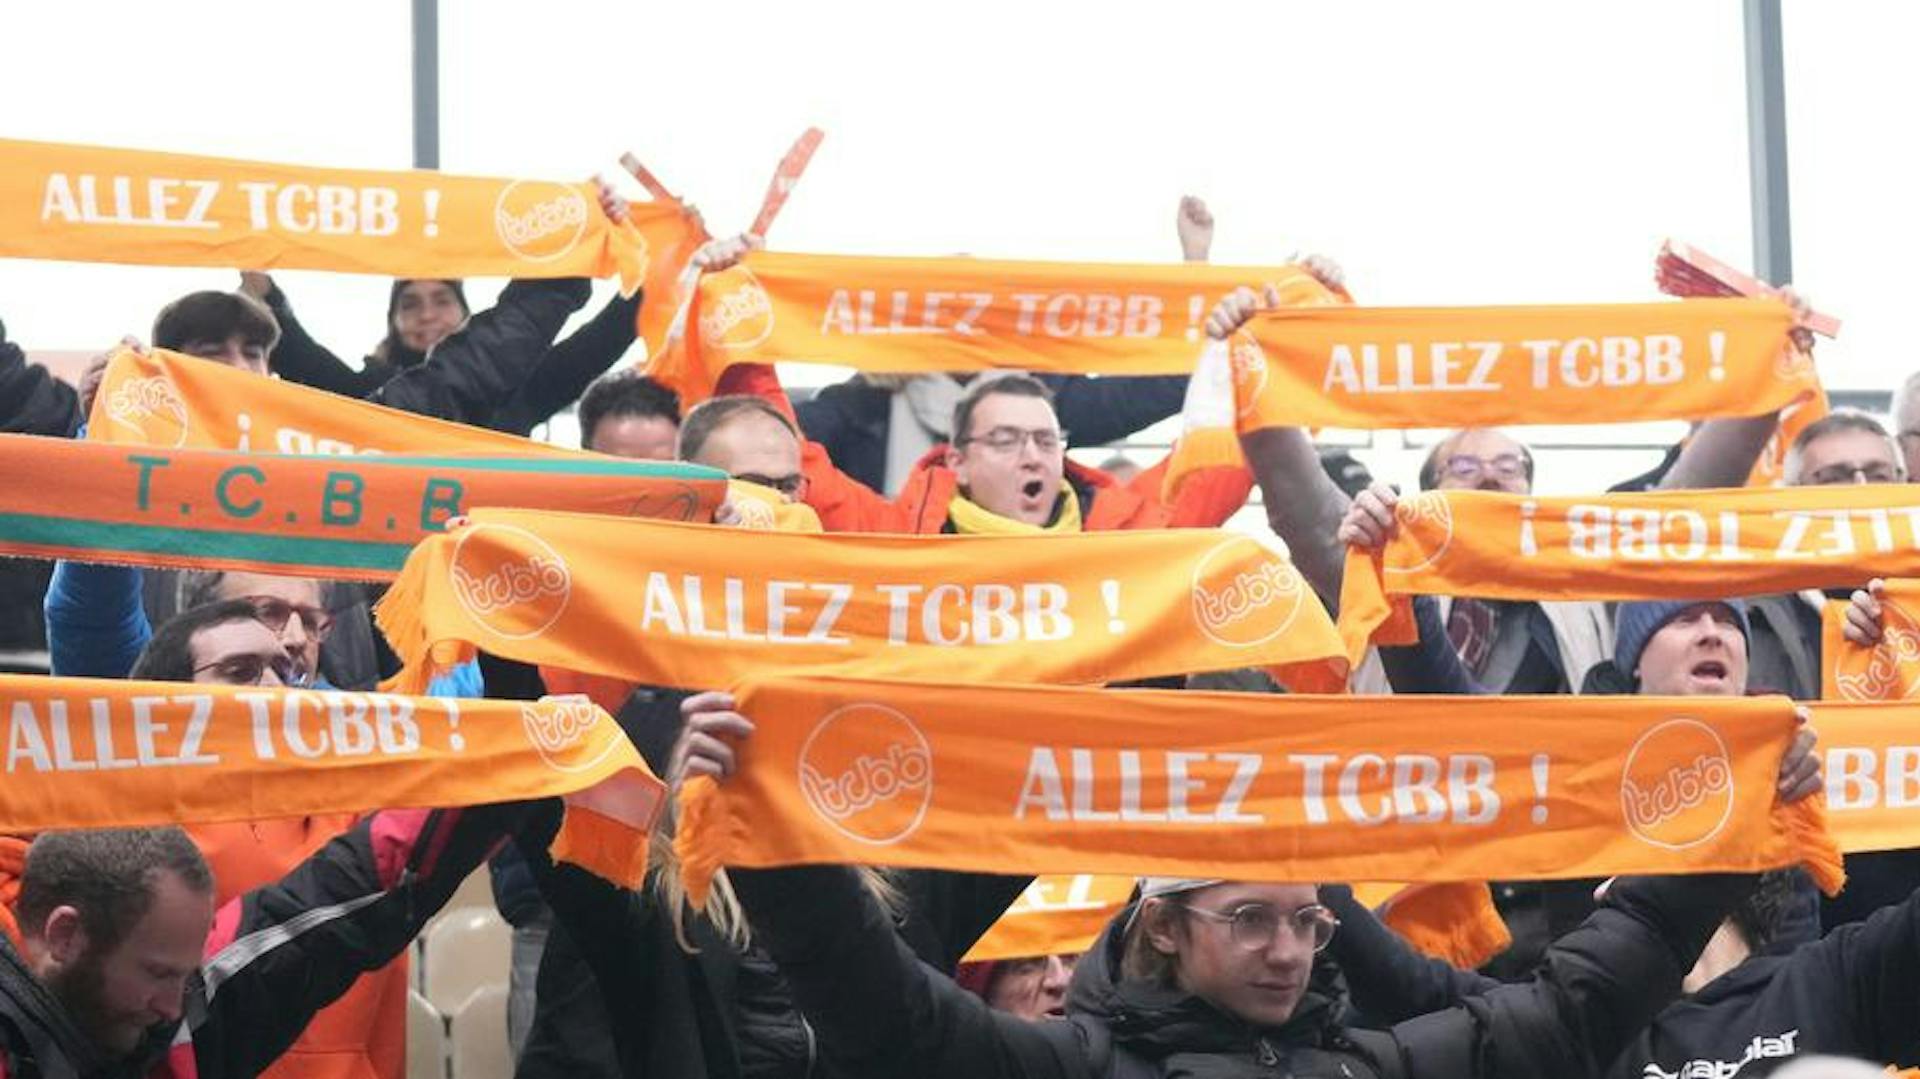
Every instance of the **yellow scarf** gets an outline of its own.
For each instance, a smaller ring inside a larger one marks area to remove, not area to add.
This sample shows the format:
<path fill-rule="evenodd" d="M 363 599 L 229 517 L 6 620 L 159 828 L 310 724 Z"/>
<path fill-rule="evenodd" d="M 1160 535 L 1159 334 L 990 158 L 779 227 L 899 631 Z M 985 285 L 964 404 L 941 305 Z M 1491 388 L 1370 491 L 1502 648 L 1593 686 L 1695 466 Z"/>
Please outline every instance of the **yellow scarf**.
<path fill-rule="evenodd" d="M 1026 535 L 1079 532 L 1082 526 L 1079 503 L 1074 490 L 1063 482 L 1062 503 L 1053 521 L 1045 526 L 1033 525 L 994 513 L 956 492 L 949 505 L 949 519 L 956 533 L 967 535 Z"/>

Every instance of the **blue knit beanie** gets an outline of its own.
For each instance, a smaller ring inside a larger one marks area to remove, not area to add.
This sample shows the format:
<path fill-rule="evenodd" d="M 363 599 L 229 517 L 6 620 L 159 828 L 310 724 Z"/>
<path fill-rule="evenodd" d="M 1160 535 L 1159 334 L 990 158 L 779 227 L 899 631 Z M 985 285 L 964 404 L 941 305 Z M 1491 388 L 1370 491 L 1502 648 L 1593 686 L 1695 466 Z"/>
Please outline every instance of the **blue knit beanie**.
<path fill-rule="evenodd" d="M 1686 609 L 1705 603 L 1715 603 L 1726 607 L 1733 613 L 1743 638 L 1751 638 L 1750 623 L 1743 603 L 1738 600 L 1682 600 L 1678 601 L 1640 601 L 1619 603 L 1616 614 L 1616 638 L 1615 665 L 1624 677 L 1637 680 L 1636 670 L 1644 648 L 1653 635 Z"/>

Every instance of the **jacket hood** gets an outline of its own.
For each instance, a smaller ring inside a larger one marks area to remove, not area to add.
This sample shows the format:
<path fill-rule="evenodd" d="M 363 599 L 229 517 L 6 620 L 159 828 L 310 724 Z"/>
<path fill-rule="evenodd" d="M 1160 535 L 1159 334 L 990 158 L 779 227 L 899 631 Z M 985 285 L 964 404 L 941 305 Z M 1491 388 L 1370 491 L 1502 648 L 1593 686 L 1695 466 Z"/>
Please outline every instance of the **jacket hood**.
<path fill-rule="evenodd" d="M 1120 969 L 1126 931 L 1138 903 L 1130 905 L 1111 921 L 1093 948 L 1077 962 L 1066 1000 L 1067 1015 L 1091 1020 L 1108 1029 L 1116 1046 L 1149 1058 L 1162 1058 L 1173 1053 L 1242 1052 L 1262 1036 L 1281 1044 L 1324 1044 L 1328 1030 L 1337 1025 L 1341 1009 L 1334 984 L 1338 976 L 1330 961 L 1317 960 L 1308 987 L 1289 1022 L 1276 1029 L 1257 1029 L 1199 997 L 1178 988 L 1120 979 Z"/>
<path fill-rule="evenodd" d="M 1696 1004 L 1709 1005 L 1758 991 L 1772 984 L 1781 967 L 1789 961 L 1788 955 L 1754 955 L 1743 961 L 1699 989 L 1691 998 Z"/>

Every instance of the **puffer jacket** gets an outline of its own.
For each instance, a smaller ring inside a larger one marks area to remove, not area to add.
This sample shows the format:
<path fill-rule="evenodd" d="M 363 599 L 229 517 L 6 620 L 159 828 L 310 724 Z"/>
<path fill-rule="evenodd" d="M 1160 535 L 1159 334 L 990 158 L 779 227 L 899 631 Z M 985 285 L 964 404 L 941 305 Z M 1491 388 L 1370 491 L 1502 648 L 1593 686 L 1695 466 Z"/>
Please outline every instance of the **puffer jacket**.
<path fill-rule="evenodd" d="M 1421 1015 L 1373 1035 L 1348 1028 L 1320 981 L 1287 1025 L 1258 1032 L 1185 994 L 1116 982 L 1113 975 L 1131 908 L 1117 917 L 1076 971 L 1065 1020 L 1031 1022 L 997 1012 L 912 956 L 851 872 L 839 866 L 732 872 L 733 885 L 761 944 L 774 957 L 819 1039 L 822 1055 L 845 1074 L 943 1079 L 1154 1079 L 1158 1077 L 1397 1079 L 1577 1079 L 1596 1076 L 1671 999 L 1723 916 L 1755 883 L 1750 875 L 1621 879 L 1587 923 L 1555 944 L 1531 983 L 1500 986 L 1448 1010 Z"/>

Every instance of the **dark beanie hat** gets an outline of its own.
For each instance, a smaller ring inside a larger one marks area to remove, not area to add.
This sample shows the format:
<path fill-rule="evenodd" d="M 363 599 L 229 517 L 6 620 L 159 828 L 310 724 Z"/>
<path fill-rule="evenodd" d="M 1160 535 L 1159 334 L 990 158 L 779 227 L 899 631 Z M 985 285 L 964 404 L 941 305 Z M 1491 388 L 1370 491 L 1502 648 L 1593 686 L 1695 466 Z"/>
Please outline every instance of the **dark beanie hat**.
<path fill-rule="evenodd" d="M 1751 639 L 1751 630 L 1744 604 L 1738 600 L 1682 600 L 1678 601 L 1638 601 L 1620 603 L 1616 613 L 1616 648 L 1614 662 L 1620 673 L 1630 679 L 1637 678 L 1635 672 L 1644 649 L 1651 637 L 1683 611 L 1703 603 L 1713 603 L 1727 607 L 1733 614 L 1743 637 Z"/>

